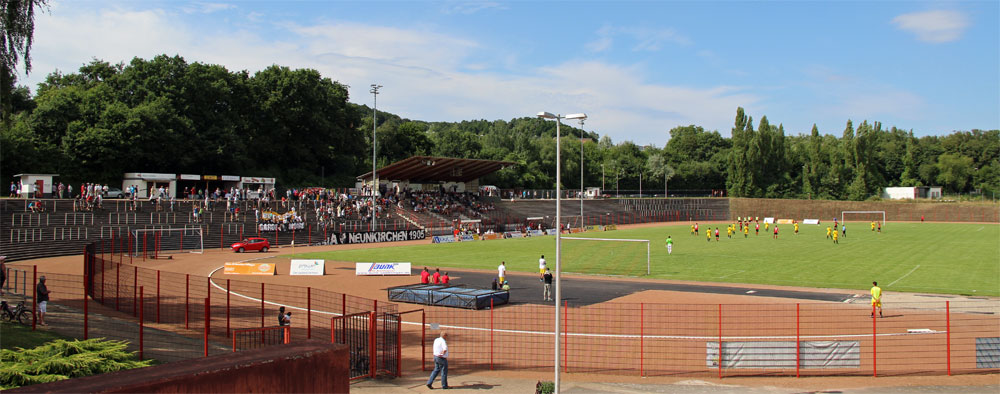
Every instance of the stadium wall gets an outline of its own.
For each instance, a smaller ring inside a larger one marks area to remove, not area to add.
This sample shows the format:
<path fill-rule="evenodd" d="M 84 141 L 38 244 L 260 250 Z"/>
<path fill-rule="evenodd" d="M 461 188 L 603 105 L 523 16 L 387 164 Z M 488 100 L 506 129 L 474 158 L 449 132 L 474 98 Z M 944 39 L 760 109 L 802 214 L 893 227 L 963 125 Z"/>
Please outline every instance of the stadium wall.
<path fill-rule="evenodd" d="M 996 223 L 1000 222 L 1000 205 L 985 203 L 904 202 L 900 201 L 843 201 L 738 198 L 730 198 L 729 203 L 730 220 L 738 216 L 789 218 L 799 220 L 808 218 L 829 221 L 836 217 L 840 221 L 841 211 L 885 211 L 888 221 L 920 221 L 922 215 L 926 221 L 953 222 L 985 222 Z"/>

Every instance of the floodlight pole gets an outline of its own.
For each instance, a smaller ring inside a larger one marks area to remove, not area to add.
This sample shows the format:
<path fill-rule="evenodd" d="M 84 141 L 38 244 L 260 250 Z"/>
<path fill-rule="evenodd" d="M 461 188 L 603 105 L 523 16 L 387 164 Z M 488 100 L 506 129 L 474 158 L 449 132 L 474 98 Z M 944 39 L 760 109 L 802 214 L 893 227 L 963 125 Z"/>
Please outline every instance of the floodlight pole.
<path fill-rule="evenodd" d="M 564 116 L 541 111 L 537 116 L 544 119 L 553 119 L 557 121 L 556 138 L 556 226 L 556 262 L 555 285 L 555 308 L 554 347 L 555 351 L 554 356 L 554 390 L 557 394 L 560 390 L 561 344 L 560 338 L 561 326 L 561 312 L 560 308 L 561 300 L 561 150 L 560 133 L 561 119 L 586 119 L 586 114 L 572 114 Z"/>
<path fill-rule="evenodd" d="M 584 141 L 583 128 L 585 119 L 580 119 L 579 121 L 581 129 L 580 144 L 581 142 L 580 151 L 580 177 L 581 181 L 580 186 L 580 218 L 581 228 L 585 227 L 584 226 L 584 211 L 583 207 L 584 191 L 584 167 L 583 169 L 584 161 Z"/>
<path fill-rule="evenodd" d="M 376 223 L 376 208 L 375 193 L 377 188 L 376 167 L 376 148 L 377 110 L 377 99 L 378 91 L 383 85 L 371 84 L 370 94 L 371 92 L 374 97 L 373 110 L 373 126 L 372 149 L 373 149 L 372 156 L 372 164 L 373 168 L 372 173 L 371 205 L 372 215 L 372 227 L 371 231 L 375 231 Z"/>

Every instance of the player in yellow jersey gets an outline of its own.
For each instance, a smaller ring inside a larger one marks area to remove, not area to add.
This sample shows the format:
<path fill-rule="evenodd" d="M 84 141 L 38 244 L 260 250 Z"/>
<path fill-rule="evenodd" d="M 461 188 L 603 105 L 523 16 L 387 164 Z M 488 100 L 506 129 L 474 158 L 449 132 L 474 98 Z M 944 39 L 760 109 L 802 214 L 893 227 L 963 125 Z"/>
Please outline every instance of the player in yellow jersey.
<path fill-rule="evenodd" d="M 769 223 L 765 221 L 765 227 L 764 225 L 765 230 L 765 234 L 769 229 Z"/>
<path fill-rule="evenodd" d="M 796 222 L 794 222 L 794 233 L 797 234 L 798 234 L 799 230 L 799 224 Z"/>
<path fill-rule="evenodd" d="M 743 229 L 744 237 L 746 238 L 748 237 L 749 227 L 750 226 L 744 226 Z"/>
<path fill-rule="evenodd" d="M 873 220 L 870 224 L 871 230 L 873 232 L 875 232 L 876 226 L 875 222 Z"/>
<path fill-rule="evenodd" d="M 695 231 L 695 226 L 693 223 L 690 227 L 690 231 L 692 235 L 695 235 L 696 229 Z"/>
<path fill-rule="evenodd" d="M 733 225 L 729 225 L 727 228 L 727 238 L 731 239 L 732 238 L 733 230 L 734 230 Z"/>
<path fill-rule="evenodd" d="M 706 228 L 705 233 L 707 241 L 711 242 L 711 230 L 710 228 Z"/>
<path fill-rule="evenodd" d="M 826 237 L 828 240 L 831 236 L 831 227 L 828 226 L 826 229 Z"/>
<path fill-rule="evenodd" d="M 835 230 L 832 234 L 832 237 L 833 243 L 838 244 L 839 244 L 838 238 L 838 234 Z"/>
<path fill-rule="evenodd" d="M 881 300 L 882 294 L 882 289 L 878 286 L 876 281 L 872 281 L 873 286 L 870 291 L 871 295 L 871 300 L 872 310 L 871 317 L 874 318 L 874 313 L 876 308 L 878 309 L 880 318 L 884 317 L 883 316 L 882 311 L 882 304 Z"/>

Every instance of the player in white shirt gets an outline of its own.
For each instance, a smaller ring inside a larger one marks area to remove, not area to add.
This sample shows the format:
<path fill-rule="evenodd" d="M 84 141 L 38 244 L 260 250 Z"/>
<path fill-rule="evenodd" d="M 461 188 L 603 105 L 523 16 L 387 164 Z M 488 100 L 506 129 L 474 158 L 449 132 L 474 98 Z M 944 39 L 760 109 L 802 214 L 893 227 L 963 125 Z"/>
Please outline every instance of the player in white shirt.
<path fill-rule="evenodd" d="M 539 265 L 540 281 L 544 281 L 543 277 L 547 268 L 546 261 L 543 254 L 540 258 L 539 261 Z"/>
<path fill-rule="evenodd" d="M 498 267 L 498 272 L 499 282 L 497 283 L 503 283 L 505 279 L 506 268 L 505 263 L 506 262 L 502 262 Z"/>

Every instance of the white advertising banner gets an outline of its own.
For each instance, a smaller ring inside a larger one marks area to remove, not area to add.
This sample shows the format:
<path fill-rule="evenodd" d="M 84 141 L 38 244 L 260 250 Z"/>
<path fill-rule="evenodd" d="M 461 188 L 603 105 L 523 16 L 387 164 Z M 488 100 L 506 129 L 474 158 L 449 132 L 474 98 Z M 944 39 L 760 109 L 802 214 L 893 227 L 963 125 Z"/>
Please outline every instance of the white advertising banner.
<path fill-rule="evenodd" d="M 771 217 L 765 217 L 764 220 L 765 223 L 768 223 L 773 224 L 775 220 L 775 218 Z"/>
<path fill-rule="evenodd" d="M 803 222 L 803 224 L 820 224 L 819 219 L 804 219 Z"/>
<path fill-rule="evenodd" d="M 325 260 L 301 260 L 293 259 L 291 262 L 289 275 L 317 275 L 321 276 L 325 274 Z"/>
<path fill-rule="evenodd" d="M 356 265 L 356 276 L 374 276 L 397 275 L 411 275 L 411 263 L 407 262 L 391 262 L 385 263 L 359 262 Z"/>

